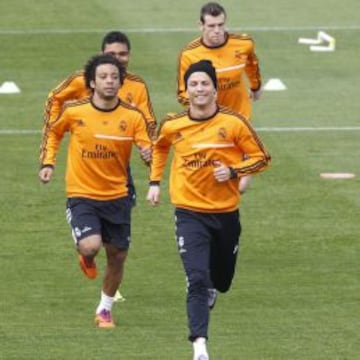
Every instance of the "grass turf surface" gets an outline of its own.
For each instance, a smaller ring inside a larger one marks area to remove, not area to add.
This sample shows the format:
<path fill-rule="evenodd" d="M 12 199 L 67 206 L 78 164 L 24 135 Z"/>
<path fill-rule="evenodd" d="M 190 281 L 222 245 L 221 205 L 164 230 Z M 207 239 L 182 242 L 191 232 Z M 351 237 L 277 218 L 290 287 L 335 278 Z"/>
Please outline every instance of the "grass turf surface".
<path fill-rule="evenodd" d="M 255 39 L 264 79 L 280 78 L 289 89 L 283 92 L 266 92 L 254 108 L 254 126 L 260 128 L 287 127 L 287 132 L 259 131 L 274 159 L 269 171 L 257 177 L 242 203 L 242 243 L 237 272 L 231 291 L 219 299 L 211 319 L 209 349 L 212 359 L 221 360 L 289 360 L 356 360 L 360 353 L 358 335 L 360 312 L 358 219 L 359 207 L 359 130 L 347 131 L 342 127 L 360 127 L 360 121 L 357 109 L 359 74 L 358 68 L 359 18 L 356 0 L 348 1 L 346 7 L 334 1 L 303 2 L 295 8 L 288 2 L 278 0 L 274 2 L 223 2 L 229 13 L 229 26 L 250 28 Z M 132 243 L 122 291 L 127 300 L 113 308 L 118 327 L 113 331 L 99 331 L 92 326 L 93 314 L 99 297 L 101 278 L 88 282 L 79 271 L 73 245 L 65 219 L 65 203 L 63 178 L 65 147 L 60 153 L 54 181 L 44 188 L 37 181 L 37 162 L 40 134 L 0 134 L 2 161 L 0 220 L 3 227 L 0 258 L 1 360 L 20 359 L 191 359 L 191 346 L 186 342 L 187 331 L 185 313 L 185 281 L 175 245 L 172 208 L 168 203 L 165 181 L 161 207 L 153 210 L 146 204 L 147 174 L 138 157 L 134 156 L 133 171 L 138 190 L 138 207 L 134 210 Z M 130 70 L 143 76 L 148 83 L 155 110 L 159 120 L 166 112 L 180 110 L 175 98 L 177 52 L 195 35 L 200 1 L 187 1 L 179 8 L 164 1 L 128 3 L 95 1 L 61 2 L 57 5 L 41 0 L 35 6 L 25 1 L 4 2 L 0 16 L 0 37 L 3 49 L 0 82 L 14 80 L 23 92 L 18 95 L 0 95 L 0 129 L 41 129 L 42 109 L 48 91 L 71 72 L 82 67 L 88 57 L 97 52 L 103 33 L 113 29 L 127 29 L 133 47 Z M 325 28 L 338 42 L 335 53 L 312 53 L 306 46 L 297 44 L 298 37 L 315 37 L 317 28 Z M 349 171 L 358 174 L 354 180 L 322 180 L 319 173 Z M 181 32 L 137 32 L 142 28 L 180 28 L 191 29 Z M 333 127 L 333 130 L 293 131 L 299 127 Z M 101 253 L 98 266 L 103 269 L 104 259 Z"/>

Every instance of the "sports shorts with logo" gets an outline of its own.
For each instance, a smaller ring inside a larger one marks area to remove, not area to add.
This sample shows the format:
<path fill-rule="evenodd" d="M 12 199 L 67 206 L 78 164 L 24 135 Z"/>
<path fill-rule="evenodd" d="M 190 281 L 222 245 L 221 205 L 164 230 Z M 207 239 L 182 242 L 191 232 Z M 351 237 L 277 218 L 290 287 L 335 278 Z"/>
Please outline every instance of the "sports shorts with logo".
<path fill-rule="evenodd" d="M 83 239 L 94 234 L 101 234 L 103 243 L 108 243 L 125 250 L 129 248 L 130 242 L 131 228 L 130 224 L 131 220 L 131 208 L 127 197 L 110 200 L 96 200 L 85 198 L 76 197 L 67 199 L 66 211 L 66 217 L 68 222 L 71 227 L 74 240 L 77 243 Z"/>

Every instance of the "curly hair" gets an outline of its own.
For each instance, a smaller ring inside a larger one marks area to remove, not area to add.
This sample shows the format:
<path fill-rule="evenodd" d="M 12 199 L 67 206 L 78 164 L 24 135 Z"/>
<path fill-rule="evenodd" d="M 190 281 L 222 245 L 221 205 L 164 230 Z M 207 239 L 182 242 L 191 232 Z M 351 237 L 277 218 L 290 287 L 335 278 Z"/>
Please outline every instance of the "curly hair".
<path fill-rule="evenodd" d="M 90 82 L 95 80 L 96 74 L 96 70 L 99 65 L 107 64 L 111 64 L 118 68 L 120 80 L 120 83 L 122 86 L 126 72 L 125 68 L 121 64 L 116 58 L 109 54 L 99 54 L 101 55 L 96 55 L 91 58 L 90 59 L 84 67 L 85 71 L 84 75 L 86 87 L 91 90 Z"/>

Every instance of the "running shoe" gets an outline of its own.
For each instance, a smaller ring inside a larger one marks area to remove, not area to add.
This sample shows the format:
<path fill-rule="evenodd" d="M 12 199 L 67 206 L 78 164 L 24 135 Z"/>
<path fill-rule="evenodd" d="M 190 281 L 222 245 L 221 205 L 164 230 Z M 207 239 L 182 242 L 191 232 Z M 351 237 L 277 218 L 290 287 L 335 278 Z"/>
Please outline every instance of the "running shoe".
<path fill-rule="evenodd" d="M 97 269 L 96 264 L 94 259 L 92 259 L 92 261 L 87 260 L 84 256 L 80 255 L 79 256 L 79 264 L 81 269 L 89 279 L 95 279 L 97 276 Z"/>
<path fill-rule="evenodd" d="M 214 307 L 217 299 L 217 290 L 213 288 L 209 288 L 208 291 L 208 306 L 211 311 Z"/>
<path fill-rule="evenodd" d="M 103 309 L 101 312 L 95 315 L 95 325 L 99 328 L 114 328 L 115 326 L 115 325 L 112 319 L 111 312 L 107 310 Z"/>
<path fill-rule="evenodd" d="M 114 296 L 114 297 L 113 301 L 116 302 L 124 302 L 126 300 L 120 292 L 121 291 L 117 290 Z"/>

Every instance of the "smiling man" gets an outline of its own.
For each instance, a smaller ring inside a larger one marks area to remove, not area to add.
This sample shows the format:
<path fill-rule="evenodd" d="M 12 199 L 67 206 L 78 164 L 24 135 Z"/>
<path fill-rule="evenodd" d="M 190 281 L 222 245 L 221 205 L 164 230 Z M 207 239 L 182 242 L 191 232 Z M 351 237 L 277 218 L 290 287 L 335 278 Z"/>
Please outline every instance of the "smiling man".
<path fill-rule="evenodd" d="M 179 254 L 183 263 L 187 281 L 187 314 L 190 333 L 188 338 L 193 344 L 194 360 L 209 360 L 206 345 L 208 335 L 209 311 L 215 304 L 217 291 L 224 292 L 228 291 L 233 279 L 238 251 L 241 228 L 238 208 L 240 196 L 238 189 L 238 177 L 264 171 L 269 163 L 270 157 L 256 133 L 247 120 L 239 114 L 217 104 L 218 85 L 215 69 L 210 61 L 202 60 L 188 67 L 183 79 L 189 102 L 189 108 L 181 113 L 170 116 L 163 121 L 159 131 L 158 137 L 153 146 L 153 158 L 151 168 L 150 183 L 147 198 L 152 206 L 158 205 L 160 198 L 160 185 L 170 150 L 173 147 L 173 157 L 170 174 L 170 199 L 175 208 L 176 236 Z M 247 158 L 242 157 L 246 152 Z"/>
<path fill-rule="evenodd" d="M 125 262 L 130 244 L 130 228 L 131 208 L 128 204 L 128 188 L 127 184 L 128 170 L 133 143 L 139 148 L 148 150 L 146 161 L 150 161 L 151 142 L 147 130 L 146 121 L 141 111 L 120 100 L 118 93 L 125 75 L 125 70 L 116 58 L 108 54 L 92 57 L 85 67 L 84 75 L 85 83 L 91 95 L 87 98 L 67 103 L 58 117 L 44 128 L 41 147 L 39 179 L 44 185 L 52 180 L 56 156 L 62 139 L 65 133 L 69 133 L 69 141 L 66 172 L 66 185 L 67 203 L 66 214 L 79 255 L 80 267 L 88 278 L 93 279 L 98 275 L 95 258 L 103 245 L 107 261 L 99 304 L 96 310 L 95 319 L 96 326 L 103 328 L 111 328 L 115 326 L 111 313 L 115 294 L 122 280 Z"/>

